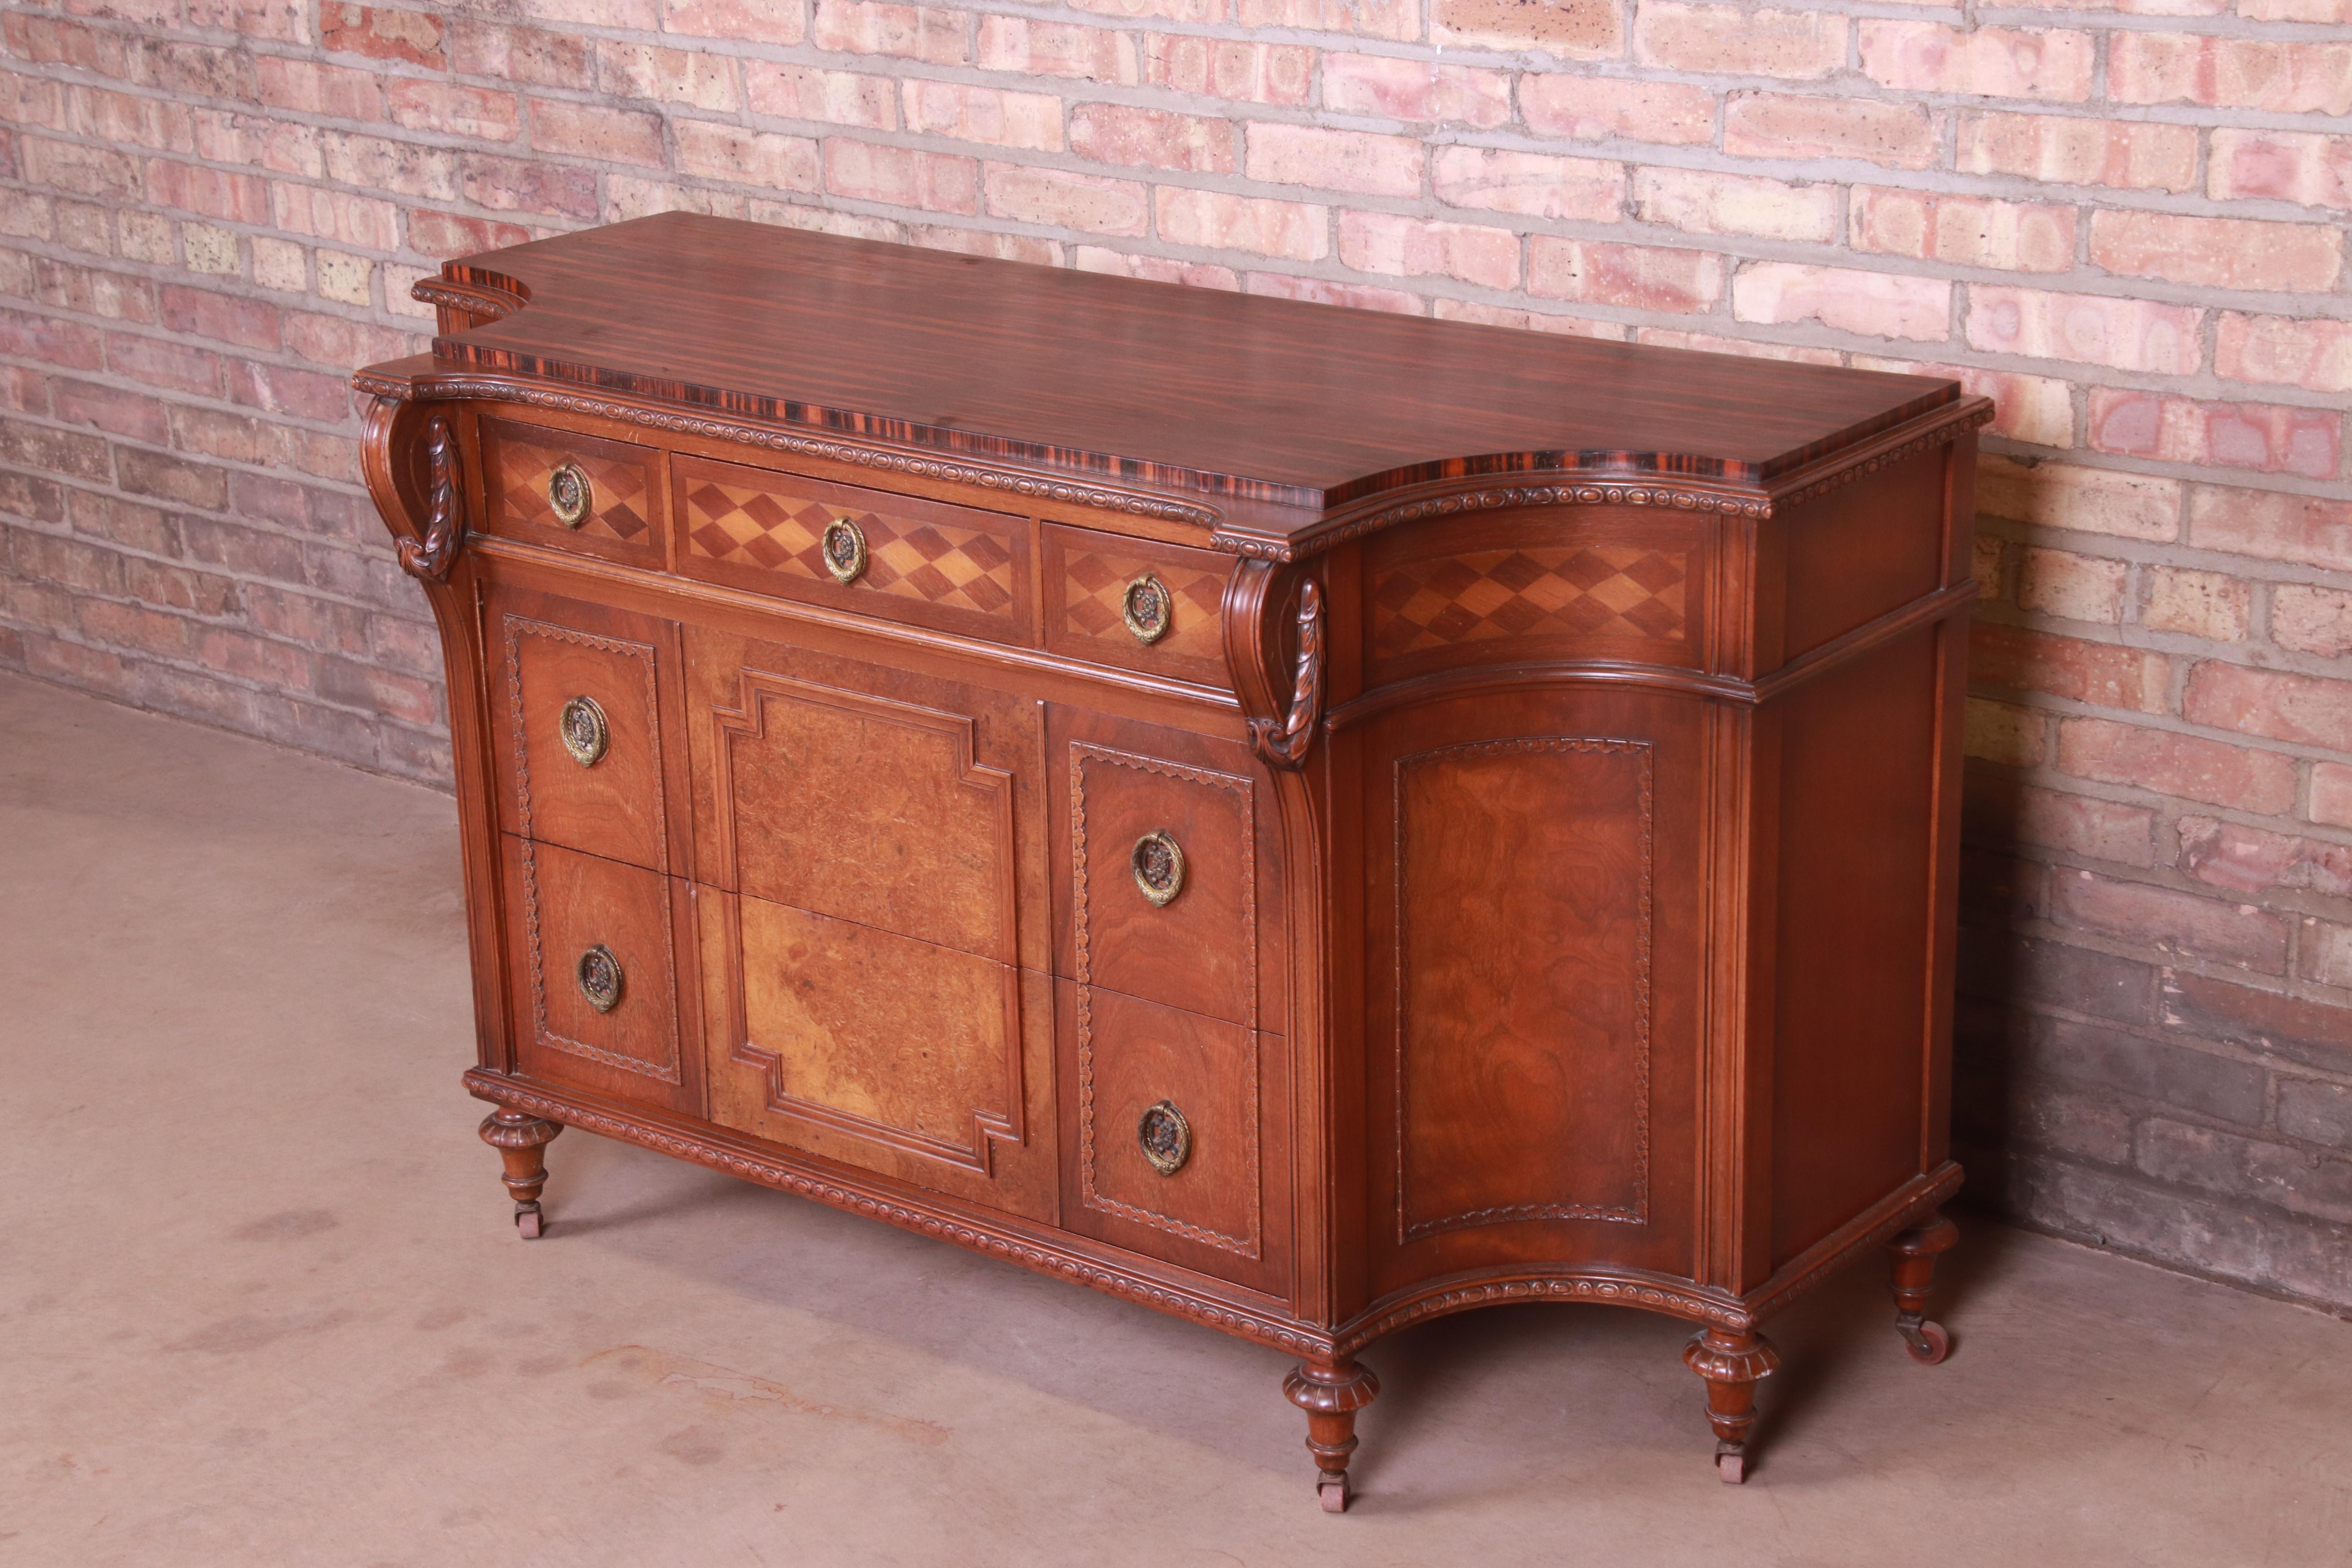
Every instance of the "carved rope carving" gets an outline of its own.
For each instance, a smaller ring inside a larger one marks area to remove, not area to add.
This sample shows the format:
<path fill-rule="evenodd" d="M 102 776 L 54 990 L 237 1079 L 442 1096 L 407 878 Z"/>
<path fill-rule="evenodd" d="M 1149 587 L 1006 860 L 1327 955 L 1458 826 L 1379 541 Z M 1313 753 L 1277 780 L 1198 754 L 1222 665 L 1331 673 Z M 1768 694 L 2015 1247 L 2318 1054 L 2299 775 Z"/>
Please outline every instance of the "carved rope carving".
<path fill-rule="evenodd" d="M 467 1086 L 480 1098 L 533 1112 L 551 1121 L 618 1138 L 728 1173 L 889 1223 L 1075 1282 L 1244 1338 L 1304 1356 L 1329 1356 L 1333 1348 L 1329 1335 L 1310 1333 L 1124 1276 L 1095 1264 L 803 1174 L 782 1163 L 714 1146 L 705 1141 L 529 1090 L 485 1074 L 468 1074 Z"/>
<path fill-rule="evenodd" d="M 1252 719 L 1249 726 L 1253 750 L 1270 765 L 1294 771 L 1302 769 L 1322 712 L 1325 668 L 1320 587 L 1311 577 L 1301 584 L 1297 626 L 1297 648 L 1295 683 L 1289 710 L 1283 720 Z"/>
<path fill-rule="evenodd" d="M 1261 1150 L 1255 1110 L 1259 1096 L 1255 825 L 1254 792 L 1249 780 L 1076 741 L 1071 745 L 1071 802 L 1079 1116 L 1081 1194 L 1086 1206 L 1255 1260 L 1261 1257 Z M 1245 855 L 1242 885 L 1246 965 L 1245 1017 L 1249 1117 L 1244 1154 L 1252 1209 L 1249 1235 L 1236 1237 L 1100 1194 L 1095 1185 L 1097 1142 L 1095 1097 L 1090 878 L 1084 765 L 1091 760 L 1180 781 L 1234 791 L 1241 796 Z"/>
<path fill-rule="evenodd" d="M 459 457 L 456 437 L 447 420 L 436 415 L 428 423 L 423 443 L 427 463 L 426 524 L 422 541 L 400 539 L 396 547 L 400 565 L 414 577 L 435 583 L 446 582 L 465 540 L 466 530 L 459 498 Z"/>
<path fill-rule="evenodd" d="M 969 484 L 1029 498 L 1212 527 L 1222 515 L 1213 509 L 1131 492 L 1101 489 L 793 433 L 747 423 L 691 416 L 530 386 L 460 377 L 429 378 L 427 395 L 434 397 L 493 399 L 616 419 L 656 429 L 767 447 L 920 478 Z M 361 374 L 352 382 L 360 390 L 396 399 L 413 395 L 405 383 Z"/>
<path fill-rule="evenodd" d="M 1534 1220 L 1586 1220 L 1643 1225 L 1647 1224 L 1651 1148 L 1651 1036 L 1654 843 L 1654 747 L 1647 742 L 1611 739 L 1535 737 L 1450 745 L 1398 758 L 1393 770 L 1394 855 L 1395 1016 L 1398 1241 L 1403 1245 L 1447 1231 Z M 1635 1199 L 1630 1208 L 1563 1203 L 1494 1206 L 1411 1223 L 1406 1184 L 1407 1108 L 1406 1088 L 1407 845 L 1404 786 L 1407 766 L 1447 756 L 1489 756 L 1519 753 L 1598 752 L 1633 754 L 1640 766 L 1641 875 L 1638 887 L 1639 936 L 1635 964 Z"/>
<path fill-rule="evenodd" d="M 522 878 L 535 1036 L 539 1042 L 566 1053 L 675 1086 L 682 1082 L 676 1006 L 677 967 L 672 922 L 663 911 L 664 958 L 673 1002 L 666 1037 L 669 1047 L 667 1061 L 651 1061 L 562 1036 L 548 1026 L 541 910 L 520 651 L 524 636 L 539 637 L 640 661 L 645 672 L 649 744 L 654 763 L 655 822 L 667 824 L 660 742 L 656 650 L 649 645 L 609 638 L 510 614 L 506 617 L 507 673 L 515 751 Z M 657 870 L 666 875 L 668 868 L 667 829 L 656 838 Z"/>

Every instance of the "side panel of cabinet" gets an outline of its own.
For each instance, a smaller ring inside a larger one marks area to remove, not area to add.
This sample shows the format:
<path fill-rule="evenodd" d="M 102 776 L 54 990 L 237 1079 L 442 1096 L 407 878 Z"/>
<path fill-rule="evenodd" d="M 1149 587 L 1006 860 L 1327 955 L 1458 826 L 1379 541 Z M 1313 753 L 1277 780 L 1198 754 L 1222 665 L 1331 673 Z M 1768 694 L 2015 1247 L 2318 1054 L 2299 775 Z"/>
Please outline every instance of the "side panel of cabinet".
<path fill-rule="evenodd" d="M 1454 1269 L 1600 1263 L 1693 1277 L 1695 1137 L 1706 890 L 1703 796 L 1708 728 L 1698 699 L 1599 688 L 1562 694 L 1454 700 L 1376 719 L 1364 735 L 1367 973 L 1366 1017 L 1372 1287 L 1376 1294 Z"/>
<path fill-rule="evenodd" d="M 1052 1220 L 1056 1210 L 1052 992 L 1045 973 L 1042 706 L 996 690 L 692 626 L 686 633 L 708 1073 L 712 1120 L 791 1147 L 1032 1217 Z"/>

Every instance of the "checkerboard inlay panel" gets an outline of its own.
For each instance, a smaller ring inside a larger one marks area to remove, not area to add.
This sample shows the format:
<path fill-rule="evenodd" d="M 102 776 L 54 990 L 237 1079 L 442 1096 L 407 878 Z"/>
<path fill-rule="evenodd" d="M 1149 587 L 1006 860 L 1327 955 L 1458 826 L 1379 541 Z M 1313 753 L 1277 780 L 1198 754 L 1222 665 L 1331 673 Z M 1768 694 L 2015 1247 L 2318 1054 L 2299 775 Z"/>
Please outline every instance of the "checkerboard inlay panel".
<path fill-rule="evenodd" d="M 867 541 L 868 563 L 857 584 L 905 598 L 1012 619 L 1014 606 L 1014 557 L 1009 546 L 995 534 L 976 529 L 891 517 L 861 508 L 834 505 L 784 492 L 694 479 L 685 485 L 686 538 L 690 554 L 710 561 L 753 567 L 829 585 L 835 581 L 823 558 L 822 531 L 836 517 L 846 517 Z"/>
<path fill-rule="evenodd" d="M 1557 636 L 1615 637 L 1665 641 L 1686 637 L 1687 558 L 1683 552 L 1614 545 L 1485 551 L 1402 564 L 1381 575 L 1373 593 L 1373 643 L 1380 657 L 1396 657 L 1457 644 L 1510 637 Z"/>

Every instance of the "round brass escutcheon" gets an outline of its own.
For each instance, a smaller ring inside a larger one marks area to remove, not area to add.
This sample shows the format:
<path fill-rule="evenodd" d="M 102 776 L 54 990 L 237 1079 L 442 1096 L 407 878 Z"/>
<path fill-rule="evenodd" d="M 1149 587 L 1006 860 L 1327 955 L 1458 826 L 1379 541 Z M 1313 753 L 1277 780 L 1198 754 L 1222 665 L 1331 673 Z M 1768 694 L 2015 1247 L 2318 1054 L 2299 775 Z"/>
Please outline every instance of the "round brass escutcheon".
<path fill-rule="evenodd" d="M 1164 1100 L 1145 1110 L 1138 1124 L 1138 1141 L 1145 1158 L 1161 1176 L 1175 1174 L 1188 1161 L 1192 1149 L 1192 1136 L 1188 1121 L 1171 1102 Z"/>
<path fill-rule="evenodd" d="M 593 503 L 593 490 L 587 475 L 575 464 L 566 462 L 556 468 L 550 475 L 548 481 L 549 500 L 558 521 L 566 527 L 578 528 L 585 519 Z"/>
<path fill-rule="evenodd" d="M 619 961 L 607 946 L 599 942 L 585 950 L 577 960 L 576 977 L 580 990 L 591 1006 L 600 1014 L 610 1013 L 621 999 L 624 986 L 624 973 Z"/>
<path fill-rule="evenodd" d="M 866 541 L 861 530 L 849 518 L 837 518 L 826 526 L 821 537 L 821 549 L 826 567 L 835 579 L 845 585 L 856 581 L 866 570 L 868 560 Z"/>
<path fill-rule="evenodd" d="M 1167 635 L 1172 625 L 1172 597 L 1165 584 L 1152 573 L 1147 572 L 1128 584 L 1121 599 L 1121 616 L 1129 632 L 1144 644 L 1153 644 Z"/>
<path fill-rule="evenodd" d="M 1138 838 L 1131 852 L 1130 864 L 1135 881 L 1145 898 L 1155 907 L 1165 907 L 1181 892 L 1186 870 L 1185 858 L 1175 838 L 1163 828 Z"/>
<path fill-rule="evenodd" d="M 559 731 L 563 746 L 572 758 L 583 768 L 593 766 L 605 754 L 609 742 L 609 727 L 604 711 L 593 698 L 582 694 L 568 700 L 560 714 Z"/>

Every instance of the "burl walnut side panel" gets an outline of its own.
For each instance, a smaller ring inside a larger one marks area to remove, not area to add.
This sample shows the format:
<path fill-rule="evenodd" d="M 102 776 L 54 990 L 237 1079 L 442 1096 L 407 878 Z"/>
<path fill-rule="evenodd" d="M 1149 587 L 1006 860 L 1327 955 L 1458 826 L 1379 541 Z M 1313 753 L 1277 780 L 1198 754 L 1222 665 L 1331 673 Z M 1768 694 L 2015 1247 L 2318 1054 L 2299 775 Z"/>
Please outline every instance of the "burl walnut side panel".
<path fill-rule="evenodd" d="M 450 262 L 415 290 L 440 313 L 431 353 L 362 371 L 369 489 L 437 621 L 448 672 L 479 1051 L 467 1078 L 526 1238 L 549 1225 L 547 1150 L 563 1127 L 617 1137 L 1174 1313 L 1286 1352 L 1324 1508 L 1347 1507 L 1357 1416 L 1380 1392 L 1366 1350 L 1409 1323 L 1499 1301 L 1606 1302 L 1682 1316 L 1722 1479 L 1748 1477 L 1772 1315 L 1840 1268 L 1885 1250 L 1902 1344 L 1932 1363 L 1954 1341 L 1926 1316 L 1935 1259 L 1948 1249 L 1949 1018 L 1973 436 L 1990 410 L 1951 383 L 1370 314 L 667 214 Z"/>

